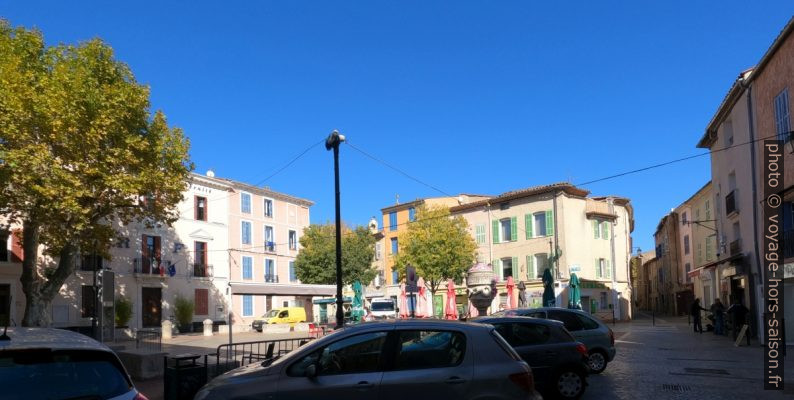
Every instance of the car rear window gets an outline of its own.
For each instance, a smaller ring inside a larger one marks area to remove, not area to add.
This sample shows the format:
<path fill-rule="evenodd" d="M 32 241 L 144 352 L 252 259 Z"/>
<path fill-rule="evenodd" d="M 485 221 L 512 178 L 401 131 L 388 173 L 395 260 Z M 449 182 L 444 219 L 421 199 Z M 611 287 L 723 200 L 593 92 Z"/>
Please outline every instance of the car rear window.
<path fill-rule="evenodd" d="M 515 361 L 522 361 L 521 357 L 518 354 L 505 340 L 494 328 L 490 333 L 499 346 Z"/>
<path fill-rule="evenodd" d="M 88 398 L 93 399 L 109 399 L 130 391 L 132 387 L 115 355 L 99 351 L 52 351 L 47 349 L 0 351 L 0 388 L 2 388 L 2 397 L 7 400 Z"/>

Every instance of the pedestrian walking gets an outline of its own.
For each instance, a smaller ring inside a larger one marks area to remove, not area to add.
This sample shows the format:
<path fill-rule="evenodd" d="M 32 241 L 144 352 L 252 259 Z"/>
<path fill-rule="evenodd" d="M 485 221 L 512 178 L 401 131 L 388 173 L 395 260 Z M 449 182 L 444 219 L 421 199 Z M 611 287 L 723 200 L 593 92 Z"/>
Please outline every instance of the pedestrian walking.
<path fill-rule="evenodd" d="M 733 323 L 733 339 L 736 340 L 739 332 L 743 325 L 747 324 L 747 315 L 750 311 L 747 307 L 742 304 L 741 298 L 737 296 L 738 297 L 734 297 L 733 303 L 726 312 L 731 316 Z M 746 334 L 747 338 L 748 346 L 750 345 L 750 341 L 749 330 Z"/>
<path fill-rule="evenodd" d="M 690 310 L 690 314 L 693 320 L 694 332 L 703 334 L 703 331 L 700 311 L 709 311 L 702 307 L 700 303 L 700 299 L 696 298 L 692 304 Z"/>
<path fill-rule="evenodd" d="M 714 334 L 719 335 L 724 335 L 724 316 L 725 308 L 720 299 L 718 297 L 710 308 L 715 321 L 715 325 Z"/>

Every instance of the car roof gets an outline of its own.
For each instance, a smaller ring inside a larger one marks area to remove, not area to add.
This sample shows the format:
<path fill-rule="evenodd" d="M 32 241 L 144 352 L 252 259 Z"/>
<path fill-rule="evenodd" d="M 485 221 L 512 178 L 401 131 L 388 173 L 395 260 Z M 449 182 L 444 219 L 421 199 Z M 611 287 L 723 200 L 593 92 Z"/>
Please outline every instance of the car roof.
<path fill-rule="evenodd" d="M 477 323 L 454 320 L 432 319 L 424 319 L 416 318 L 414 319 L 399 319 L 384 321 L 372 321 L 364 322 L 352 325 L 346 325 L 342 330 L 346 332 L 353 331 L 373 330 L 377 329 L 406 328 L 422 328 L 445 329 L 455 328 L 464 329 L 492 329 L 482 323 Z"/>
<path fill-rule="evenodd" d="M 516 309 L 504 310 L 507 311 L 519 311 L 523 312 L 530 311 L 560 311 L 565 312 L 578 313 L 586 315 L 589 315 L 582 310 L 565 308 L 551 307 L 540 307 L 536 308 L 526 308 Z"/>
<path fill-rule="evenodd" d="M 483 317 L 479 317 L 474 321 L 488 324 L 493 323 L 515 322 L 530 323 L 539 325 L 552 326 L 563 326 L 562 322 L 555 320 L 546 319 L 530 317 L 526 316 L 487 316 Z"/>
<path fill-rule="evenodd" d="M 109 348 L 93 339 L 80 333 L 62 329 L 48 328 L 18 328 L 8 328 L 7 333 L 11 340 L 0 340 L 0 351 L 32 349 L 73 350 L 88 350 L 112 352 Z"/>

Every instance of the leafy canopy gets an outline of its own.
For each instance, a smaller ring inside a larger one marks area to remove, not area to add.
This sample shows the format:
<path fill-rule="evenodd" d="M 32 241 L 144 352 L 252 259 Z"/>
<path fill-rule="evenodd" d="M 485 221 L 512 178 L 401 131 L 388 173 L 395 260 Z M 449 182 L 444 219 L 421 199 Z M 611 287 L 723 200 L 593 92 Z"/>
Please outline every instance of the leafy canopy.
<path fill-rule="evenodd" d="M 297 277 L 302 283 L 313 284 L 336 284 L 335 224 L 314 224 L 304 229 L 300 242 L 302 247 L 295 261 L 295 268 Z M 354 229 L 343 227 L 342 233 L 342 280 L 345 285 L 351 284 L 355 281 L 360 281 L 365 285 L 374 279 L 377 272 L 372 266 L 374 251 L 375 237 L 364 227 L 358 227 Z"/>
<path fill-rule="evenodd" d="M 408 229 L 399 235 L 398 242 L 400 246 L 399 253 L 394 256 L 396 268 L 401 278 L 405 276 L 405 268 L 409 264 L 416 268 L 418 276 L 423 277 L 431 292 L 435 293 L 441 284 L 450 278 L 456 280 L 463 276 L 476 259 L 476 244 L 469 232 L 468 222 L 461 216 L 451 217 L 447 207 L 427 207 L 423 205 L 416 210 L 416 220 L 408 225 Z"/>

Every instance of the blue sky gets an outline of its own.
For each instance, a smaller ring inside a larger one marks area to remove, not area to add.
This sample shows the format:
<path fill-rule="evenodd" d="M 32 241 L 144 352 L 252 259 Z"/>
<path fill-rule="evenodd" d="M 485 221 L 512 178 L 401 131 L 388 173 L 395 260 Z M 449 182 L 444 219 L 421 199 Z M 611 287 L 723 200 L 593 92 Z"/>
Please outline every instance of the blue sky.
<path fill-rule="evenodd" d="M 680 1 L 454 2 L 407 1 L 307 2 L 129 2 L 0 1 L 0 15 L 15 25 L 40 28 L 50 44 L 100 37 L 114 47 L 117 58 L 129 64 L 138 80 L 151 86 L 153 107 L 164 110 L 171 124 L 183 128 L 192 141 L 191 155 L 200 173 L 212 167 L 218 176 L 258 183 L 303 150 L 338 128 L 354 145 L 447 192 L 494 194 L 563 180 L 579 183 L 701 152 L 695 145 L 738 72 L 756 63 L 794 12 L 793 2 Z M 649 251 L 658 219 L 701 187 L 710 177 L 708 156 L 670 166 L 585 186 L 596 195 L 614 194 L 631 198 L 636 211 L 635 245 Z M 341 150 L 342 215 L 348 223 L 364 224 L 399 195 L 402 201 L 440 195 L 344 146 Z M 312 222 L 333 220 L 333 155 L 318 145 L 293 165 L 265 183 L 273 189 L 313 200 Z"/>

